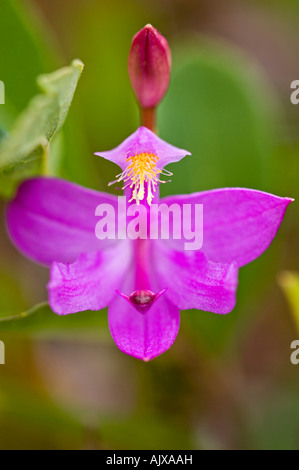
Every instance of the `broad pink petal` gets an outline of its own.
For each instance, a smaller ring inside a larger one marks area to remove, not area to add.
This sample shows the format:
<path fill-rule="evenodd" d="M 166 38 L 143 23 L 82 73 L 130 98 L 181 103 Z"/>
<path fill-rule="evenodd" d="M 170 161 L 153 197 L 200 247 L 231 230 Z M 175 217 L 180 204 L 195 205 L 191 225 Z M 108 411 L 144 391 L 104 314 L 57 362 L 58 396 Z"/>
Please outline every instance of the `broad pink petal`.
<path fill-rule="evenodd" d="M 180 320 L 179 315 L 179 309 L 167 299 L 163 293 L 146 314 L 139 313 L 130 303 L 117 294 L 109 308 L 108 313 L 109 325 L 111 334 L 118 348 L 125 353 L 142 360 L 147 361 L 152 359 L 158 356 L 170 348 L 174 342 L 178 332 Z M 129 295 L 134 289 L 133 285 L 133 272 L 129 279 L 126 275 L 126 283 L 122 286 L 121 291 Z M 156 292 L 161 289 L 153 289 Z"/>
<path fill-rule="evenodd" d="M 181 310 L 194 308 L 199 310 L 210 311 L 215 313 L 224 314 L 231 312 L 235 306 L 236 300 L 236 292 L 238 281 L 238 269 L 236 263 L 228 264 L 217 263 L 209 261 L 201 251 L 176 251 L 169 249 L 167 241 L 156 241 L 153 250 L 152 259 L 154 267 L 154 271 L 161 285 L 168 287 L 164 295 Z"/>
<path fill-rule="evenodd" d="M 117 197 L 88 189 L 66 181 L 54 178 L 35 178 L 24 182 L 19 188 L 16 197 L 7 206 L 7 224 L 8 232 L 13 242 L 21 252 L 30 258 L 40 263 L 48 265 L 55 261 L 64 262 L 74 262 L 81 253 L 95 251 L 111 246 L 112 240 L 98 240 L 95 235 L 95 227 L 98 220 L 95 215 L 95 209 L 100 204 L 107 203 L 112 205 L 117 210 Z"/>
<path fill-rule="evenodd" d="M 238 266 L 242 266 L 254 260 L 266 250 L 272 241 L 282 221 L 287 207 L 293 199 L 280 197 L 261 191 L 243 188 L 224 188 L 187 195 L 165 197 L 161 202 L 169 204 L 180 204 L 182 211 L 184 204 L 203 204 L 203 245 L 201 250 L 211 261 L 226 263 L 236 262 Z M 183 250 L 185 240 L 170 240 L 174 249 Z"/>
<path fill-rule="evenodd" d="M 95 153 L 95 154 L 113 162 L 120 166 L 124 170 L 128 165 L 126 158 L 130 156 L 134 156 L 143 153 L 151 153 L 156 154 L 159 158 L 157 165 L 160 169 L 169 163 L 176 162 L 188 155 L 192 155 L 188 151 L 175 147 L 169 144 L 158 137 L 155 134 L 145 127 L 139 127 L 134 133 L 113 150 Z"/>
<path fill-rule="evenodd" d="M 49 297 L 49 303 L 53 311 L 58 314 L 63 315 L 88 310 L 99 310 L 107 306 L 115 295 L 115 290 L 119 288 L 124 276 L 130 265 L 132 255 L 130 241 L 119 241 L 113 248 L 109 248 L 101 252 L 81 254 L 77 260 L 73 264 L 53 263 L 50 272 L 50 282 L 48 283 Z"/>

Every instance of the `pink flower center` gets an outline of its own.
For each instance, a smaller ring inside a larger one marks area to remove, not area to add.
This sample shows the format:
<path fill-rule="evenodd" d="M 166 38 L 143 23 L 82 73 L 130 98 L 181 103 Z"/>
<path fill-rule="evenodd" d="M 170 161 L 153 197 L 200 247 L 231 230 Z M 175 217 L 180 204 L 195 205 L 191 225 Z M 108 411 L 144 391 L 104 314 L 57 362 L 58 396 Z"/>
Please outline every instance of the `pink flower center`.
<path fill-rule="evenodd" d="M 156 294 L 148 290 L 137 290 L 132 293 L 129 297 L 129 301 L 133 304 L 137 311 L 144 314 L 148 311 L 156 297 Z"/>
<path fill-rule="evenodd" d="M 134 306 L 139 313 L 144 314 L 150 309 L 153 304 L 167 289 L 166 287 L 156 294 L 149 290 L 141 289 L 132 292 L 129 296 L 117 290 L 116 289 L 116 293 L 129 302 Z"/>

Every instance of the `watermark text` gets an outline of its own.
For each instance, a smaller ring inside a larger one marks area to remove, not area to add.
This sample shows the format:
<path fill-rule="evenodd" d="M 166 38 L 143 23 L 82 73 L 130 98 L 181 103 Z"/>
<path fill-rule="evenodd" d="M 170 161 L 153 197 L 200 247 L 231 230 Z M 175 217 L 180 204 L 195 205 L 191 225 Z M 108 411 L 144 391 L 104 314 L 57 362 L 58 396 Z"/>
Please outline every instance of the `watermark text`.
<path fill-rule="evenodd" d="M 291 103 L 295 105 L 299 104 L 299 80 L 295 80 L 291 82 L 291 89 L 294 89 L 290 96 Z"/>
<path fill-rule="evenodd" d="M 295 349 L 294 350 L 291 354 L 290 359 L 291 363 L 295 365 L 299 364 L 299 340 L 293 340 L 290 346 L 291 349 Z"/>
<path fill-rule="evenodd" d="M 100 218 L 95 227 L 95 232 L 96 236 L 99 240 L 110 239 L 124 239 L 128 238 L 132 240 L 141 239 L 150 239 L 154 240 L 161 239 L 167 240 L 171 239 L 176 240 L 182 240 L 183 244 L 184 250 L 198 250 L 202 247 L 203 241 L 203 204 L 178 204 L 174 203 L 170 205 L 165 203 L 157 204 L 152 204 L 148 209 L 142 204 L 136 204 L 126 205 L 126 198 L 123 196 L 119 196 L 117 206 L 110 204 L 101 204 L 96 207 L 95 215 Z"/>
<path fill-rule="evenodd" d="M 5 364 L 5 347 L 4 342 L 0 340 L 0 364 Z"/>
<path fill-rule="evenodd" d="M 4 84 L 0 79 L 0 104 L 5 104 L 5 88 Z"/>

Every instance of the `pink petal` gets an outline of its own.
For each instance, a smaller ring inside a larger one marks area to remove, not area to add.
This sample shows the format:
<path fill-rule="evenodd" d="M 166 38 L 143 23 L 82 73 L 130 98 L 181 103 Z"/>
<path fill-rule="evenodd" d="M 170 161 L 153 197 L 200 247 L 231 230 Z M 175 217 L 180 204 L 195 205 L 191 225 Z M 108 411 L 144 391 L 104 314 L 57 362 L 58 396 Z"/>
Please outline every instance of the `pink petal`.
<path fill-rule="evenodd" d="M 166 242 L 159 241 L 154 245 L 153 256 L 154 270 L 160 283 L 167 288 L 165 295 L 169 300 L 183 310 L 192 308 L 222 314 L 229 313 L 234 308 L 236 301 L 236 290 L 238 282 L 238 269 L 235 263 L 229 264 L 224 264 L 208 261 L 204 254 L 200 251 L 187 251 L 183 252 L 171 250 Z"/>
<path fill-rule="evenodd" d="M 179 309 L 167 300 L 164 293 L 152 306 L 146 314 L 139 313 L 134 306 L 117 294 L 109 307 L 108 314 L 109 325 L 111 334 L 118 348 L 125 353 L 142 360 L 147 361 L 152 359 L 158 356 L 170 348 L 174 342 L 179 329 Z M 126 277 L 126 281 L 120 290 L 129 294 L 134 290 L 133 275 L 132 272 L 130 278 Z M 155 289 L 156 292 L 161 289 Z"/>
<path fill-rule="evenodd" d="M 283 219 L 287 206 L 293 200 L 289 198 L 283 198 L 261 191 L 243 188 L 223 188 L 189 195 L 173 196 L 165 198 L 161 202 L 169 204 L 179 204 L 183 211 L 183 204 L 203 204 L 203 245 L 201 249 L 211 261 L 223 263 L 231 263 L 235 261 L 238 266 L 242 266 L 254 260 L 266 250 L 272 241 Z M 185 240 L 170 240 L 174 249 L 183 250 Z"/>
<path fill-rule="evenodd" d="M 111 240 L 98 240 L 95 235 L 95 227 L 98 220 L 95 216 L 95 209 L 99 204 L 107 203 L 117 207 L 117 197 L 107 194 L 94 191 L 63 180 L 52 178 L 38 178 L 28 180 L 21 185 L 14 200 L 9 203 L 7 209 L 7 226 L 10 237 L 19 250 L 32 259 L 40 263 L 48 265 L 55 261 L 66 262 L 74 262 L 81 253 L 101 250 L 115 242 Z"/>
<path fill-rule="evenodd" d="M 143 153 L 151 153 L 156 154 L 159 158 L 157 165 L 160 169 L 169 163 L 176 162 L 180 160 L 187 155 L 192 155 L 188 151 L 175 147 L 171 145 L 159 138 L 155 134 L 145 127 L 139 127 L 137 130 L 117 147 L 113 150 L 95 153 L 95 154 L 113 162 L 120 166 L 124 170 L 128 165 L 126 158 L 130 156 L 134 156 Z"/>
<path fill-rule="evenodd" d="M 116 295 L 115 290 L 119 288 L 122 281 L 131 261 L 132 252 L 130 248 L 131 244 L 127 241 L 120 241 L 113 248 L 109 248 L 101 252 L 81 254 L 77 260 L 73 264 L 53 263 L 50 272 L 50 282 L 48 283 L 49 297 L 49 303 L 53 311 L 58 314 L 63 315 L 88 310 L 99 310 L 107 306 L 111 300 Z"/>

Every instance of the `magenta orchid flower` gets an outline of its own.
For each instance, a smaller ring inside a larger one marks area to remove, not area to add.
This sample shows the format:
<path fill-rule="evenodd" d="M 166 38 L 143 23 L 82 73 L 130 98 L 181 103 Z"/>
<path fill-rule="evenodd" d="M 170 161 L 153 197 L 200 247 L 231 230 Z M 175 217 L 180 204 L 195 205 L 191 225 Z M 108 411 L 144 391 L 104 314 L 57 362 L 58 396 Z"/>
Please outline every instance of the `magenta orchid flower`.
<path fill-rule="evenodd" d="M 235 305 L 238 280 L 238 268 L 254 260 L 270 245 L 284 216 L 286 208 L 292 200 L 255 190 L 240 188 L 225 188 L 185 195 L 171 196 L 160 200 L 168 206 L 174 204 L 183 209 L 186 204 L 201 204 L 203 208 L 203 244 L 200 250 L 185 251 L 183 238 L 162 239 L 140 238 L 135 239 L 121 238 L 99 240 L 95 235 L 96 216 L 95 211 L 98 204 L 105 204 L 117 210 L 118 200 L 116 196 L 87 189 L 66 181 L 54 178 L 36 178 L 23 182 L 14 200 L 9 203 L 7 210 L 7 227 L 12 240 L 19 250 L 34 261 L 50 266 L 49 301 L 52 310 L 60 315 L 90 310 L 100 310 L 107 306 L 110 331 L 116 344 L 123 352 L 145 361 L 151 360 L 165 351 L 173 344 L 179 330 L 180 310 L 193 308 L 223 314 L 231 312 Z M 170 174 L 163 169 L 169 163 L 178 161 L 190 153 L 166 143 L 145 127 L 141 127 L 116 149 L 96 154 L 119 165 L 122 171 L 115 180 L 123 185 L 128 207 L 134 204 L 144 208 L 147 216 L 152 204 L 159 202 L 159 185 L 163 176 Z"/>

